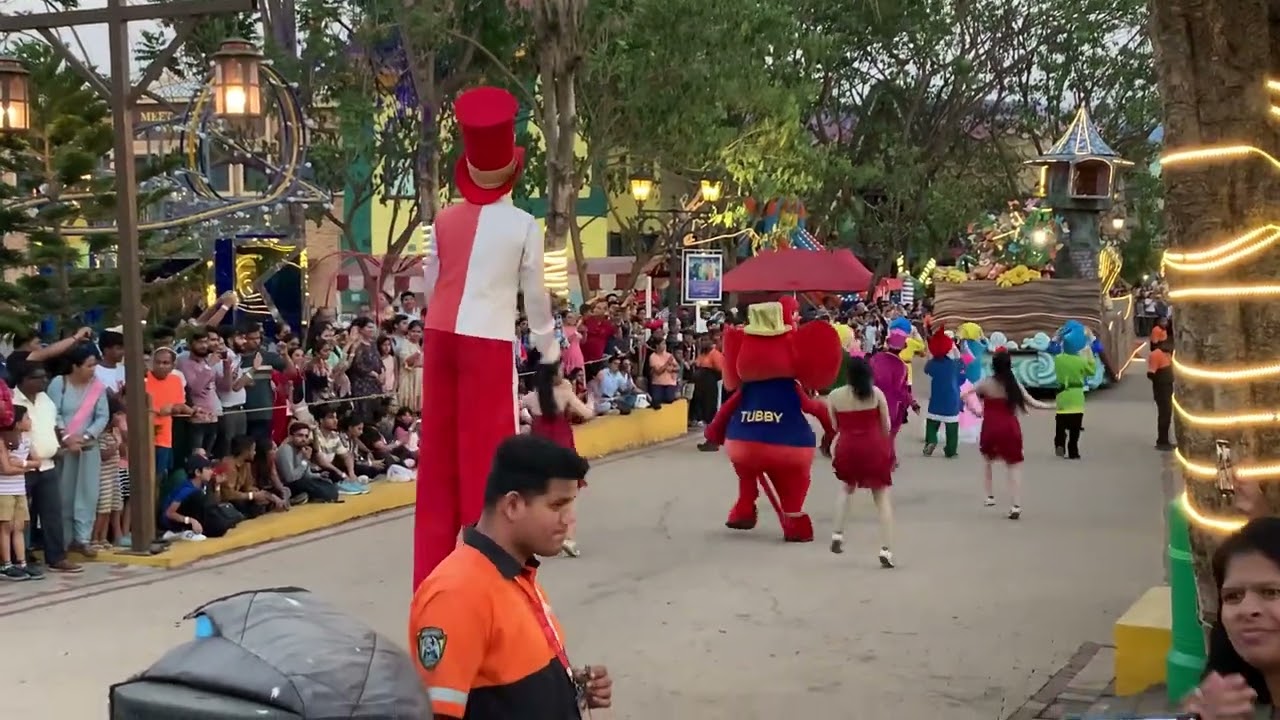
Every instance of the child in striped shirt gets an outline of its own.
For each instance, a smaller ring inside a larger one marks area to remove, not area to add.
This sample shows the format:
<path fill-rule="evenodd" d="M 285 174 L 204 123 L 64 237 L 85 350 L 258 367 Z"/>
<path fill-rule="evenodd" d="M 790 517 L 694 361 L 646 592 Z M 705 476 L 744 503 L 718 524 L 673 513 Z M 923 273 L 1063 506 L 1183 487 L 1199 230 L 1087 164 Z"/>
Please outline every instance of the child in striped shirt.
<path fill-rule="evenodd" d="M 25 407 L 15 405 L 13 423 L 0 432 L 4 446 L 0 451 L 0 579 L 17 581 L 43 578 L 43 573 L 25 562 L 26 552 L 24 532 L 29 516 L 26 494 L 25 473 L 30 470 L 39 470 L 39 459 L 32 456 L 30 436 L 31 420 Z"/>

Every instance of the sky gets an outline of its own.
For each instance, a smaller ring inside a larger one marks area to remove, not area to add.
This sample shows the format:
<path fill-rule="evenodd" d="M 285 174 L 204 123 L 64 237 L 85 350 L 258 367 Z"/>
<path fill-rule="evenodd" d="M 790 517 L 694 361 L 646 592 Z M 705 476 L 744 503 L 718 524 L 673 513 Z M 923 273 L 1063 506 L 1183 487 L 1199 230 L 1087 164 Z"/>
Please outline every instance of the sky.
<path fill-rule="evenodd" d="M 74 34 L 69 30 L 57 31 L 59 36 L 82 60 L 86 59 L 105 74 L 109 68 L 109 49 L 106 25 L 78 26 Z M 41 0 L 0 0 L 0 13 L 13 14 L 28 12 L 47 12 L 47 8 Z M 154 23 L 137 22 L 130 25 L 131 39 L 136 42 L 142 30 L 157 27 Z M 95 8 L 106 6 L 105 0 L 80 0 L 80 8 Z M 143 4 L 138 0 L 125 0 L 130 4 Z M 83 47 L 83 52 L 77 43 L 77 34 Z M 135 67 L 135 75 L 139 71 Z"/>

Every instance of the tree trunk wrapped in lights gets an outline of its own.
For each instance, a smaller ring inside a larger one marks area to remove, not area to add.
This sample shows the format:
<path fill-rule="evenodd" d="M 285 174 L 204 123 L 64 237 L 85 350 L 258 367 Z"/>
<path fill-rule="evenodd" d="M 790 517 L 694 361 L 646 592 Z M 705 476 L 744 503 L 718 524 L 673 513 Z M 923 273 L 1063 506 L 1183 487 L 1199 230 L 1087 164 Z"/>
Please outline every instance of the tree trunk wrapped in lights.
<path fill-rule="evenodd" d="M 1175 309 L 1177 457 L 1187 487 L 1183 506 L 1189 513 L 1202 620 L 1212 621 L 1218 607 L 1208 561 L 1223 535 L 1242 524 L 1247 514 L 1280 513 L 1280 302 L 1280 162 L 1280 142 L 1275 123 L 1280 94 L 1267 82 L 1280 76 L 1280 43 L 1267 32 L 1279 33 L 1280 12 L 1265 0 L 1163 0 L 1151 3 L 1150 31 L 1164 104 L 1166 149 L 1162 159 L 1168 244 L 1165 271 Z M 1229 451 L 1232 472 L 1220 472 L 1222 449 Z"/>

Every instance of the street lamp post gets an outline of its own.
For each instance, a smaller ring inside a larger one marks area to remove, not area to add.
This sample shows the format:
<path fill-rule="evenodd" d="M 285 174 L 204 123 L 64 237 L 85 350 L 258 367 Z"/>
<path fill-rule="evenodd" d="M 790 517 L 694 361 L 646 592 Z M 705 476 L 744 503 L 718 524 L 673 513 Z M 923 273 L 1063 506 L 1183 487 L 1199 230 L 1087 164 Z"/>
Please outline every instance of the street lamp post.
<path fill-rule="evenodd" d="M 645 219 L 668 217 L 669 221 L 669 237 L 665 243 L 664 256 L 668 275 L 667 302 L 669 332 L 675 332 L 677 309 L 681 301 L 676 289 L 675 273 L 679 271 L 680 258 L 677 238 L 683 239 L 695 219 L 703 218 L 711 214 L 710 205 L 720 201 L 723 186 L 719 180 L 704 178 L 700 180 L 698 196 L 702 202 L 690 208 L 688 202 L 682 202 L 680 207 L 664 209 L 648 209 L 644 206 L 653 196 L 657 183 L 652 173 L 645 171 L 638 171 L 629 177 L 630 190 L 637 207 L 637 216 L 642 226 Z"/>
<path fill-rule="evenodd" d="M 142 332 L 144 316 L 142 303 L 137 208 L 137 187 L 132 116 L 137 99 L 147 91 L 193 31 L 196 17 L 257 10 L 257 0 L 173 0 L 163 3 L 129 5 L 123 0 L 107 0 L 106 7 L 72 11 L 0 16 L 0 32 L 9 33 L 34 30 L 87 79 L 111 105 L 114 136 L 113 162 L 115 173 L 118 244 L 118 265 L 121 275 L 121 317 L 125 330 L 126 414 L 129 427 L 128 446 L 131 488 L 132 552 L 148 554 L 156 533 L 156 484 L 151 410 L 145 388 L 146 367 Z M 55 35 L 54 29 L 106 23 L 109 32 L 110 84 L 82 64 Z M 178 20 L 176 36 L 148 65 L 137 84 L 132 81 L 128 27 L 131 21 Z M 19 97 L 11 92 L 17 75 L 11 67 L 0 63 L 0 104 L 4 104 L 0 128 L 19 130 L 19 119 L 26 125 L 25 108 L 17 112 Z"/>

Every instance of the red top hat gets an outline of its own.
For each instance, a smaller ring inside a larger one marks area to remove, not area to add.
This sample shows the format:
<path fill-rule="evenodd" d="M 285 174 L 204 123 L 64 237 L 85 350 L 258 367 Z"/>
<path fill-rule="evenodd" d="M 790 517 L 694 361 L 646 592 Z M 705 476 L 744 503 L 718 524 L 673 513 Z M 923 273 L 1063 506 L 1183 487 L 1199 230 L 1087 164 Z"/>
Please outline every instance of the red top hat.
<path fill-rule="evenodd" d="M 456 164 L 454 174 L 455 187 L 464 199 L 474 204 L 482 205 L 494 203 L 511 191 L 523 168 L 526 151 L 515 144 L 515 121 L 518 110 L 518 101 L 508 91 L 494 87 L 480 87 L 467 91 L 458 97 L 454 104 L 454 114 L 461 133 L 463 152 Z"/>

